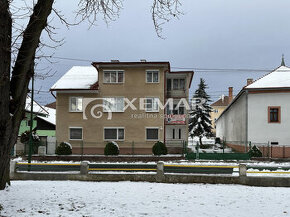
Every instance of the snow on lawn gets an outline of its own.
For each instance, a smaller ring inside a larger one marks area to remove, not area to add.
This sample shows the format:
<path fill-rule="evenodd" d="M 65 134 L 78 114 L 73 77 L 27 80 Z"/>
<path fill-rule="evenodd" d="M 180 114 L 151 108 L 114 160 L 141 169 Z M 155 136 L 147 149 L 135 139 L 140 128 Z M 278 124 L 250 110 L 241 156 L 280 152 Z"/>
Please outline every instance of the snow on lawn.
<path fill-rule="evenodd" d="M 251 216 L 258 217 L 274 217 L 289 216 L 290 212 L 290 188 L 251 187 L 236 185 L 183 184 L 167 184 L 134 182 L 84 182 L 62 181 L 13 181 L 12 186 L 4 191 L 0 192 L 0 203 L 4 209 L 0 212 L 0 216 L 67 216 L 71 217 L 78 216 L 94 216 L 98 217 L 107 216 L 129 217 L 127 216 L 164 216 L 168 217 L 173 216 L 184 217 L 191 216 L 212 217 L 216 216 L 231 217 L 247 217 Z"/>

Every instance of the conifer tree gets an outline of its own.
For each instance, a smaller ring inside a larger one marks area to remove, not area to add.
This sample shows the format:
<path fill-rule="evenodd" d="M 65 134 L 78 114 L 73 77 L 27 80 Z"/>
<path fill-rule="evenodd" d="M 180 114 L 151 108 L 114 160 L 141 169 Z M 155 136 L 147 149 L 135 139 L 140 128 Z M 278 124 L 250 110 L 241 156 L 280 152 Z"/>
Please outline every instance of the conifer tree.
<path fill-rule="evenodd" d="M 190 114 L 189 121 L 189 135 L 191 138 L 195 137 L 199 137 L 199 142 L 201 146 L 202 144 L 202 137 L 209 137 L 213 136 L 212 131 L 210 113 L 212 110 L 211 106 L 209 104 L 210 100 L 210 96 L 206 93 L 206 89 L 208 88 L 204 80 L 204 79 L 201 78 L 199 83 L 198 88 L 193 96 L 191 104 L 191 111 L 188 113 Z"/>

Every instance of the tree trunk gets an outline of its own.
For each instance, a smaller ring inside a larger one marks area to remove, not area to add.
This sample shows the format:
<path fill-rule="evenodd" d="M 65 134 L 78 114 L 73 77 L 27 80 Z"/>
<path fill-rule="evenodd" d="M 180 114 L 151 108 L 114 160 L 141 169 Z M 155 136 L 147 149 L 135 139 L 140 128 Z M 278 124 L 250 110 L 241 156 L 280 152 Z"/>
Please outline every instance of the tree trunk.
<path fill-rule="evenodd" d="M 199 137 L 200 147 L 203 145 L 202 142 L 202 137 L 201 136 Z"/>
<path fill-rule="evenodd" d="M 15 64 L 13 68 L 11 81 L 10 82 L 11 46 L 11 31 L 12 25 L 11 20 L 11 16 L 9 12 L 9 0 L 0 0 L 0 25 L 1 29 L 0 42 L 0 118 L 0 190 L 3 190 L 9 181 L 9 172 L 10 152 L 17 140 L 20 123 L 22 120 L 29 83 L 34 72 L 33 67 L 36 50 L 39 44 L 41 33 L 47 25 L 47 19 L 52 10 L 52 7 L 54 0 L 38 0 L 34 8 L 28 24 L 24 32 L 21 46 L 19 50 Z"/>
<path fill-rule="evenodd" d="M 0 185 L 0 190 L 5 188 L 6 184 L 9 184 L 9 171 L 10 155 L 11 145 L 9 144 L 9 140 L 11 129 L 11 118 L 9 112 L 9 106 L 10 96 L 9 92 L 10 88 L 10 75 L 11 53 L 11 41 L 12 23 L 11 16 L 9 12 L 9 4 L 8 0 L 0 0 L 0 54 L 0 178 L 1 176 Z"/>

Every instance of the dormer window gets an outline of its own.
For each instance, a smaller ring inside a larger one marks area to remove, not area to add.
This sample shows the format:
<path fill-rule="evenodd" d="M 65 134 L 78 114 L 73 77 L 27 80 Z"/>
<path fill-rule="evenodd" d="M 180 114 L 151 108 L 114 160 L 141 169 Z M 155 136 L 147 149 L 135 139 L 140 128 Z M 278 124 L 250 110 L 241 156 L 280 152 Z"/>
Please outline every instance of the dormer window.
<path fill-rule="evenodd" d="M 103 83 L 124 83 L 124 71 L 120 70 L 108 70 L 104 71 Z"/>

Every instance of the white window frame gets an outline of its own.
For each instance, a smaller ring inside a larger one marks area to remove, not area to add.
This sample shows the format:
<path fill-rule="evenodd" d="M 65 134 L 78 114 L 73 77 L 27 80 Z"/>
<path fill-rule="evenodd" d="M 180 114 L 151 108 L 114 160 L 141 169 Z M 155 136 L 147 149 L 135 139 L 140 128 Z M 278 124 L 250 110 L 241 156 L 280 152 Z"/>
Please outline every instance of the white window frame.
<path fill-rule="evenodd" d="M 146 83 L 151 84 L 158 84 L 160 81 L 160 71 L 156 69 L 152 69 L 150 70 L 146 70 L 145 77 L 145 79 Z M 149 82 L 147 79 L 147 74 L 148 72 L 157 72 L 158 74 L 158 81 L 156 82 L 153 81 L 153 76 L 154 78 L 153 73 L 152 74 L 152 82 Z"/>
<path fill-rule="evenodd" d="M 125 71 L 123 70 L 103 70 L 103 83 L 106 84 L 123 84 L 125 81 Z M 123 81 L 121 82 L 118 81 L 118 73 L 121 72 L 123 73 Z M 109 82 L 105 82 L 105 73 L 110 73 L 110 80 Z M 111 82 L 111 73 L 115 73 L 116 75 L 116 82 Z"/>
<path fill-rule="evenodd" d="M 159 136 L 160 136 L 159 133 L 160 135 L 159 128 L 160 127 L 145 127 L 145 140 L 148 141 L 159 141 Z M 157 139 L 147 139 L 147 129 L 157 129 L 158 134 L 157 138 L 158 137 Z"/>
<path fill-rule="evenodd" d="M 145 97 L 145 110 L 146 112 L 150 112 L 154 113 L 159 112 L 159 103 L 158 105 L 159 98 L 157 97 Z M 152 110 L 150 111 L 149 109 L 148 111 L 147 104 L 147 99 L 152 99 Z M 157 110 L 153 110 L 154 108 L 154 103 L 156 99 L 157 101 Z"/>
<path fill-rule="evenodd" d="M 82 141 L 83 139 L 83 127 L 69 127 L 69 140 L 74 141 Z M 70 129 L 81 129 L 82 131 L 82 135 L 81 139 L 71 139 Z"/>
<path fill-rule="evenodd" d="M 83 97 L 79 96 L 70 96 L 69 99 L 69 112 L 82 113 L 83 111 Z M 79 99 L 78 98 L 82 100 L 82 110 L 80 111 L 76 111 L 72 110 L 71 101 L 72 97 L 73 98 Z"/>
<path fill-rule="evenodd" d="M 103 140 L 106 141 L 124 141 L 125 139 L 125 127 L 104 127 L 103 130 Z M 108 129 L 116 129 L 117 135 L 117 139 L 106 139 L 105 136 L 105 130 Z M 123 129 L 124 131 L 124 137 L 123 139 L 119 139 L 119 129 Z"/>
<path fill-rule="evenodd" d="M 124 101 L 125 97 L 117 96 L 119 97 L 104 97 L 103 100 L 103 106 L 106 104 L 104 103 L 106 99 L 113 99 L 111 98 L 116 99 L 122 98 L 123 100 L 123 109 L 122 110 L 112 111 L 106 111 L 106 109 L 107 108 L 103 107 L 103 112 L 109 112 L 120 113 L 124 112 L 125 104 L 125 99 Z"/>

